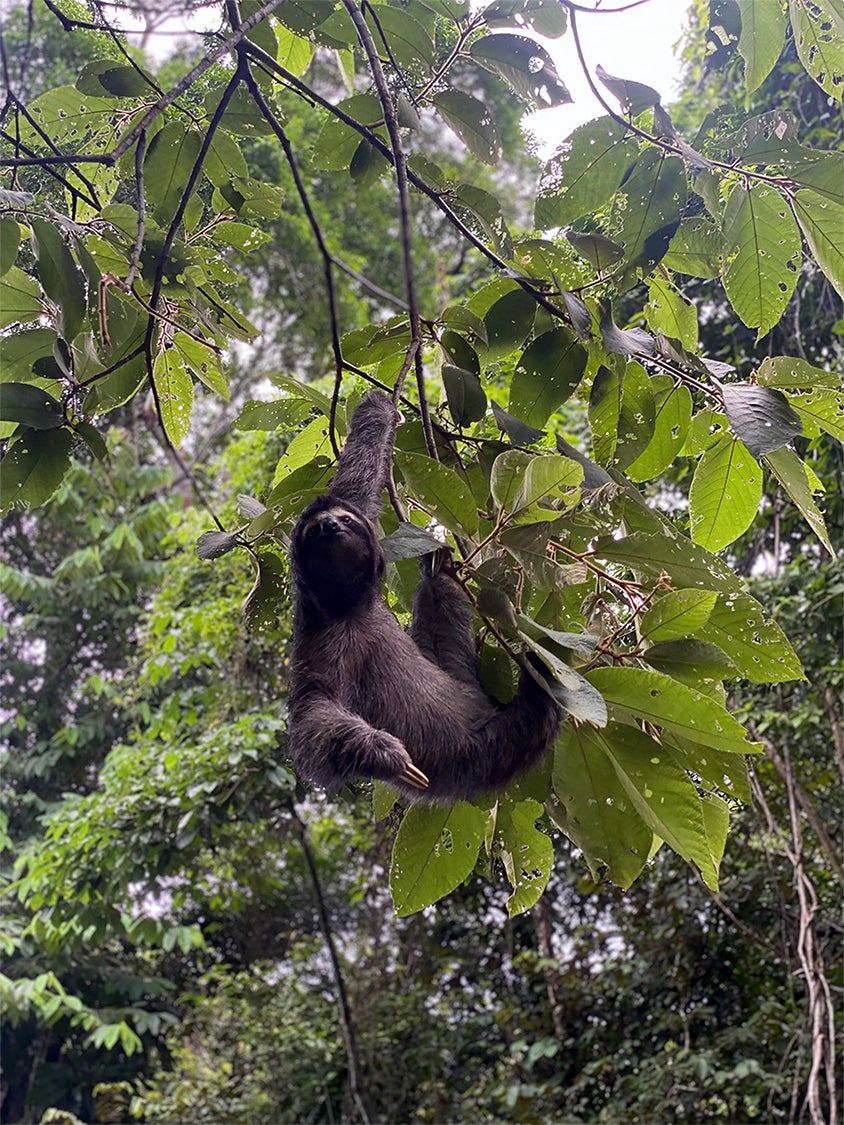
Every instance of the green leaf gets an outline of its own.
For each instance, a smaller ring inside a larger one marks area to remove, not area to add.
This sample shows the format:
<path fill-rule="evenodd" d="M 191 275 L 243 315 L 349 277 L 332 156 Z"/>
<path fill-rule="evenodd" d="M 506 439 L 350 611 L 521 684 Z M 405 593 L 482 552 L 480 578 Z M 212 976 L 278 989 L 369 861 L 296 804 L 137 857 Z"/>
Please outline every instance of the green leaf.
<path fill-rule="evenodd" d="M 469 487 L 453 470 L 427 456 L 397 451 L 396 462 L 412 495 L 437 521 L 453 532 L 471 537 L 478 531 L 479 525 L 477 509 Z"/>
<path fill-rule="evenodd" d="M 277 627 L 280 607 L 284 606 L 289 590 L 289 577 L 285 561 L 272 551 L 263 550 L 258 557 L 255 582 L 243 604 L 242 611 L 250 629 L 260 631 L 262 627 Z"/>
<path fill-rule="evenodd" d="M 623 110 L 634 117 L 647 109 L 660 103 L 660 94 L 651 87 L 632 80 L 627 80 L 609 75 L 600 64 L 594 71 L 600 80 L 619 102 Z"/>
<path fill-rule="evenodd" d="M 323 170 L 343 170 L 348 169 L 361 141 L 361 134 L 351 126 L 334 117 L 329 117 L 320 132 L 313 149 L 312 162 L 314 167 Z M 372 94 L 357 94 L 341 102 L 338 107 L 347 115 L 362 124 L 372 128 L 383 122 L 383 110 L 377 97 Z"/>
<path fill-rule="evenodd" d="M 397 915 L 403 917 L 412 914 L 437 901 L 458 887 L 473 871 L 483 840 L 487 815 L 486 811 L 459 800 L 451 807 L 435 807 L 418 804 L 411 806 L 402 821 L 395 839 L 390 877 L 391 891 Z"/>
<path fill-rule="evenodd" d="M 641 618 L 639 627 L 642 636 L 653 643 L 664 642 L 687 637 L 696 633 L 701 626 L 707 621 L 718 597 L 717 592 L 695 589 L 686 589 L 669 593 L 655 601 L 651 607 Z"/>
<path fill-rule="evenodd" d="M 316 418 L 301 430 L 291 442 L 277 464 L 272 481 L 273 491 L 289 474 L 307 465 L 319 457 L 327 457 L 333 459 L 334 455 L 329 436 L 327 418 Z"/>
<path fill-rule="evenodd" d="M 173 339 L 173 346 L 180 356 L 182 361 L 200 381 L 226 401 L 230 401 L 230 394 L 227 379 L 221 368 L 219 352 L 210 345 L 183 332 L 175 332 Z"/>
<path fill-rule="evenodd" d="M 114 60 L 98 60 L 84 65 L 75 85 L 81 93 L 102 97 L 140 97 L 154 94 L 148 77 L 141 69 L 128 65 L 116 65 Z"/>
<path fill-rule="evenodd" d="M 476 98 L 457 90 L 447 90 L 432 96 L 431 102 L 447 125 L 452 129 L 473 155 L 488 164 L 493 164 L 500 158 L 501 150 L 497 130 L 492 116 L 487 106 Z"/>
<path fill-rule="evenodd" d="M 667 156 L 656 147 L 649 147 L 639 156 L 631 173 L 621 188 L 627 198 L 620 231 L 617 236 L 624 245 L 624 258 L 631 284 L 634 280 L 633 271 L 641 269 L 644 277 L 662 260 L 679 225 L 685 205 L 687 193 L 685 167 L 678 156 Z"/>
<path fill-rule="evenodd" d="M 22 122 L 21 141 L 39 146 L 44 144 L 40 129 L 56 145 L 72 144 L 75 150 L 86 141 L 93 133 L 109 123 L 114 110 L 113 99 L 87 96 L 68 85 L 54 88 L 41 95 L 28 105 L 27 109 L 35 123 Z"/>
<path fill-rule="evenodd" d="M 716 645 L 730 658 L 741 676 L 755 683 L 776 683 L 805 678 L 798 659 L 781 628 L 774 622 L 766 619 L 761 604 L 749 595 L 739 590 L 720 595 L 707 623 L 699 630 L 699 637 Z"/>
<path fill-rule="evenodd" d="M 726 413 L 732 430 L 744 443 L 753 457 L 758 458 L 783 446 L 803 431 L 799 414 L 791 407 L 785 395 L 779 390 L 747 384 L 724 384 L 722 389 Z"/>
<path fill-rule="evenodd" d="M 222 556 L 236 548 L 239 542 L 239 532 L 209 531 L 201 534 L 196 542 L 195 553 L 200 559 L 211 560 Z"/>
<path fill-rule="evenodd" d="M 541 428 L 552 414 L 570 397 L 581 381 L 586 365 L 587 353 L 571 332 L 564 328 L 556 328 L 542 334 L 532 341 L 518 359 L 510 384 L 509 411 L 529 425 Z"/>
<path fill-rule="evenodd" d="M 511 235 L 504 216 L 501 202 L 490 193 L 472 184 L 458 183 L 448 195 L 448 201 L 455 212 L 470 228 L 474 227 L 489 240 L 495 252 L 504 258 L 511 259 L 515 254 Z M 481 340 L 485 343 L 485 334 L 481 326 Z M 470 311 L 461 306 L 453 306 L 453 308 L 460 308 L 465 312 Z M 461 328 L 461 324 L 453 324 L 452 327 Z"/>
<path fill-rule="evenodd" d="M 39 280 L 45 292 L 60 308 L 59 325 L 61 334 L 66 341 L 71 342 L 79 332 L 86 312 L 86 292 L 83 277 L 57 226 L 42 219 L 33 217 L 30 221 L 32 227 Z"/>
<path fill-rule="evenodd" d="M 41 295 L 41 289 L 38 284 L 19 268 L 12 266 L 0 281 L 0 329 L 15 323 L 26 323 L 38 318 L 44 311 Z"/>
<path fill-rule="evenodd" d="M 756 460 L 751 456 L 743 442 L 725 434 L 719 441 L 704 453 L 696 468 L 689 493 L 690 528 L 692 540 L 710 550 L 717 551 L 731 544 L 750 526 L 757 514 L 762 496 L 762 471 Z"/>
<path fill-rule="evenodd" d="M 486 412 L 487 399 L 478 377 L 474 372 L 446 364 L 442 366 L 441 375 L 451 415 L 455 424 L 460 427 L 468 425 L 483 418 Z"/>
<path fill-rule="evenodd" d="M 747 741 L 746 732 L 739 722 L 719 703 L 698 691 L 654 671 L 627 667 L 623 668 L 597 668 L 587 673 L 587 678 L 601 693 L 610 707 L 618 707 L 640 719 L 673 732 L 700 744 L 728 752 L 741 754 L 753 752 L 754 744 Z"/>
<path fill-rule="evenodd" d="M 489 308 L 484 317 L 487 336 L 487 346 L 483 353 L 489 361 L 501 358 L 523 344 L 532 327 L 536 313 L 536 304 L 531 295 L 520 288 L 509 292 L 500 298 Z"/>
<path fill-rule="evenodd" d="M 605 115 L 574 130 L 545 166 L 540 181 L 535 206 L 535 223 L 541 229 L 565 226 L 583 215 L 597 210 L 613 196 L 636 157 L 637 150 L 635 141 L 625 126 Z"/>
<path fill-rule="evenodd" d="M 665 641 L 653 645 L 643 653 L 642 659 L 659 671 L 694 687 L 702 681 L 718 681 L 736 676 L 736 668 L 723 651 L 713 643 L 690 638 L 681 640 Z"/>
<path fill-rule="evenodd" d="M 738 44 L 739 51 L 745 63 L 745 87 L 748 95 L 754 92 L 762 83 L 771 71 L 779 58 L 785 40 L 786 18 L 781 0 L 737 0 L 741 16 L 741 33 Z"/>
<path fill-rule="evenodd" d="M 597 271 L 602 272 L 609 268 L 624 257 L 624 248 L 617 243 L 599 234 L 584 234 L 571 230 L 566 230 L 565 236 L 577 254 L 589 261 Z"/>
<path fill-rule="evenodd" d="M 390 53 L 404 67 L 429 73 L 434 59 L 434 45 L 429 34 L 418 20 L 405 10 L 387 5 L 380 5 L 374 8 L 368 6 L 365 10 L 367 21 L 370 25 L 379 54 L 388 62 Z M 388 42 L 385 49 L 384 38 Z"/>
<path fill-rule="evenodd" d="M 832 435 L 840 442 L 844 442 L 844 395 L 830 390 L 822 389 L 806 394 L 789 396 L 790 404 L 810 427 L 816 426 Z"/>
<path fill-rule="evenodd" d="M 498 426 L 508 437 L 513 445 L 530 445 L 540 440 L 544 435 L 544 431 L 528 425 L 501 408 L 496 402 L 492 401 L 491 406 L 495 421 Z"/>
<path fill-rule="evenodd" d="M 844 229 L 844 207 L 840 202 L 833 202 L 814 191 L 803 190 L 797 192 L 793 199 L 794 212 L 816 261 L 839 295 L 844 296 L 844 241 L 841 234 Z"/>
<path fill-rule="evenodd" d="M 508 510 L 521 486 L 528 466 L 533 458 L 531 454 L 520 450 L 508 450 L 498 455 L 493 463 L 490 478 L 490 489 L 494 501 L 500 509 Z"/>
<path fill-rule="evenodd" d="M 691 422 L 693 406 L 691 392 L 685 384 L 676 385 L 671 377 L 659 375 L 650 378 L 654 407 L 653 433 L 646 447 L 625 470 L 628 477 L 636 482 L 654 479 L 673 463 L 685 443 Z"/>
<path fill-rule="evenodd" d="M 693 744 L 684 739 L 672 736 L 662 744 L 682 767 L 692 772 L 722 792 L 728 793 L 736 799 L 745 803 L 751 803 L 751 792 L 749 774 L 746 757 L 725 753 Z"/>
<path fill-rule="evenodd" d="M 203 170 L 212 184 L 217 188 L 228 184 L 233 177 L 248 177 L 248 167 L 245 159 L 237 143 L 231 135 L 222 129 L 217 129 L 206 154 Z"/>
<path fill-rule="evenodd" d="M 596 373 L 590 393 L 588 408 L 588 416 L 592 434 L 593 454 L 599 464 L 608 465 L 614 457 L 618 436 L 618 423 L 621 406 L 621 377 L 619 373 L 601 364 Z"/>
<path fill-rule="evenodd" d="M 789 356 L 765 357 L 755 374 L 759 385 L 769 387 L 806 389 L 810 390 L 823 387 L 838 389 L 841 384 L 840 374 L 836 371 L 825 371 L 813 366 L 804 360 Z"/>
<path fill-rule="evenodd" d="M 734 188 L 727 203 L 723 227 L 727 250 L 721 277 L 729 300 L 738 315 L 747 326 L 757 329 L 757 339 L 761 339 L 780 319 L 794 290 L 801 263 L 800 237 L 793 215 L 779 191 L 769 184 L 755 183 L 749 190 L 742 184 Z"/>
<path fill-rule="evenodd" d="M 558 38 L 564 34 L 567 26 L 567 13 L 558 0 L 495 0 L 480 13 L 488 26 L 511 26 L 534 30 L 537 34 L 549 38 Z M 468 11 L 468 1 L 464 6 Z"/>
<path fill-rule="evenodd" d="M 153 375 L 161 411 L 161 419 L 168 438 L 177 449 L 188 433 L 193 402 L 193 385 L 191 377 L 185 370 L 182 360 L 174 348 L 169 348 L 155 356 Z"/>
<path fill-rule="evenodd" d="M 0 420 L 17 422 L 37 430 L 47 430 L 59 428 L 63 423 L 63 413 L 61 405 L 55 398 L 43 390 L 31 384 L 9 382 L 0 385 Z"/>
<path fill-rule="evenodd" d="M 640 874 L 649 856 L 654 834 L 632 805 L 615 769 L 603 749 L 603 735 L 589 727 L 566 724 L 555 746 L 552 774 L 552 784 L 560 803 L 549 805 L 549 813 L 575 845 L 582 850 L 594 878 L 601 879 L 604 867 L 609 878 L 624 890 L 628 889 Z"/>
<path fill-rule="evenodd" d="M 700 278 L 709 279 L 717 277 L 720 272 L 720 258 L 724 251 L 724 239 L 718 227 L 703 215 L 689 218 L 684 218 L 671 240 L 663 262 L 666 267 L 678 273 Z"/>
<path fill-rule="evenodd" d="M 601 537 L 595 544 L 596 557 L 624 564 L 645 578 L 657 579 L 663 570 L 667 573 L 675 586 L 734 591 L 742 581 L 721 559 L 683 537 L 641 532 L 635 532 L 623 538 Z"/>
<path fill-rule="evenodd" d="M 656 405 L 650 379 L 641 364 L 633 362 L 626 364 L 622 380 L 622 392 L 618 424 L 618 437 L 613 464 L 623 469 L 636 460 L 645 451 L 653 436 L 656 416 Z"/>
<path fill-rule="evenodd" d="M 781 448 L 764 456 L 763 461 L 774 474 L 786 492 L 799 509 L 809 525 L 831 556 L 835 554 L 823 516 L 814 501 L 805 465 L 791 448 Z"/>
<path fill-rule="evenodd" d="M 53 348 L 58 336 L 54 330 L 43 328 L 34 328 L 3 336 L 0 340 L 0 383 L 8 381 L 29 382 L 33 375 L 33 368 L 37 361 L 46 357 L 53 358 Z"/>
<path fill-rule="evenodd" d="M 519 614 L 518 620 L 524 627 L 518 630 L 521 639 L 548 672 L 548 676 L 540 676 L 548 691 L 566 710 L 574 719 L 601 727 L 607 723 L 607 706 L 599 691 L 583 675 L 572 668 L 553 651 L 549 642 L 530 620 Z"/>
<path fill-rule="evenodd" d="M 552 841 L 548 835 L 537 828 L 536 822 L 543 813 L 543 807 L 539 802 L 531 799 L 514 802 L 503 798 L 498 805 L 495 824 L 497 847 L 509 882 L 513 890 L 507 902 L 508 914 L 511 918 L 527 911 L 538 901 L 545 889 L 553 866 L 554 852 Z"/>
<path fill-rule="evenodd" d="M 21 229 L 17 221 L 11 218 L 0 218 L 0 276 L 5 275 L 12 267 L 16 259 L 21 239 Z"/>
<path fill-rule="evenodd" d="M 281 427 L 288 429 L 299 429 L 310 418 L 312 411 L 312 404 L 305 399 L 284 398 L 270 402 L 250 401 L 246 402 L 232 425 L 238 430 L 275 430 Z"/>
<path fill-rule="evenodd" d="M 0 513 L 5 514 L 14 505 L 26 505 L 31 508 L 43 505 L 57 489 L 70 466 L 70 450 L 73 443 L 73 435 L 68 428 L 53 430 L 30 430 L 15 441 L 0 463 Z"/>
<path fill-rule="evenodd" d="M 829 97 L 840 102 L 844 93 L 844 12 L 837 0 L 789 0 L 789 12 L 798 54 L 805 69 Z"/>
<path fill-rule="evenodd" d="M 506 81 L 517 96 L 540 108 L 554 107 L 572 102 L 571 95 L 559 76 L 548 52 L 533 40 L 519 35 L 497 34 L 476 39 L 468 51 L 471 58 Z"/>
<path fill-rule="evenodd" d="M 394 562 L 402 559 L 415 558 L 429 554 L 442 548 L 442 544 L 437 538 L 427 531 L 408 522 L 402 522 L 396 531 L 381 540 L 381 546 L 387 561 Z"/>
<path fill-rule="evenodd" d="M 562 455 L 546 454 L 530 458 L 520 487 L 512 502 L 512 513 L 517 514 L 542 501 L 558 499 L 578 488 L 583 479 L 583 468 L 576 462 Z"/>
<path fill-rule="evenodd" d="M 187 129 L 178 122 L 171 122 L 163 127 L 152 139 L 144 161 L 144 179 L 148 200 L 154 209 L 157 222 L 165 229 L 175 214 L 201 149 L 201 136 L 199 132 Z"/>
<path fill-rule="evenodd" d="M 685 347 L 691 350 L 698 349 L 698 322 L 697 311 L 693 303 L 680 292 L 673 283 L 659 273 L 648 279 L 648 288 L 649 300 L 644 311 L 650 329 L 655 334 L 661 331 L 668 337 L 679 340 Z"/>
<path fill-rule="evenodd" d="M 701 798 L 686 771 L 663 746 L 640 731 L 628 726 L 612 725 L 597 736 L 598 742 L 612 765 L 632 806 L 649 828 L 683 858 L 697 866 L 707 886 L 714 891 L 718 891 L 718 870 L 726 838 L 727 824 L 726 808 L 722 803 L 719 812 L 709 816 L 704 810 L 705 799 Z"/>

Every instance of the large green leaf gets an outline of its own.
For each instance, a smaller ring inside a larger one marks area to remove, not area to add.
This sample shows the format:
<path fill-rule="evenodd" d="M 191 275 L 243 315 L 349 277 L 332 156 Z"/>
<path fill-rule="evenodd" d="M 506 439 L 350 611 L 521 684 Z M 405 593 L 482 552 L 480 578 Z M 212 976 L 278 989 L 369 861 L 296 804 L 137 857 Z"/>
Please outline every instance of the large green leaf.
<path fill-rule="evenodd" d="M 12 266 L 0 281 L 0 329 L 15 323 L 26 323 L 34 320 L 44 312 L 41 291 L 37 282 L 31 278 L 22 269 Z"/>
<path fill-rule="evenodd" d="M 757 340 L 765 335 L 780 319 L 794 290 L 801 263 L 800 236 L 792 213 L 779 191 L 770 184 L 754 183 L 749 190 L 742 184 L 736 186 L 729 197 L 723 224 L 726 247 L 722 278 L 730 303 L 747 327 L 757 328 Z"/>
<path fill-rule="evenodd" d="M 489 70 L 505 79 L 518 96 L 540 108 L 552 107 L 572 102 L 571 95 L 559 76 L 549 53 L 533 40 L 520 35 L 496 34 L 476 40 L 470 48 L 470 57 Z"/>
<path fill-rule="evenodd" d="M 486 348 L 481 350 L 489 361 L 501 358 L 523 344 L 532 327 L 536 313 L 536 303 L 530 295 L 520 288 L 508 292 L 494 302 L 483 317 L 487 336 Z"/>
<path fill-rule="evenodd" d="M 517 515 L 524 512 L 543 501 L 550 501 L 564 498 L 570 501 L 574 498 L 568 495 L 579 486 L 583 479 L 583 468 L 576 462 L 564 456 L 547 454 L 531 458 L 528 464 L 520 487 L 512 502 L 511 511 Z M 544 518 L 548 519 L 549 514 L 546 509 Z"/>
<path fill-rule="evenodd" d="M 189 431 L 191 414 L 193 403 L 193 383 L 177 350 L 173 348 L 168 348 L 156 357 L 153 370 L 153 376 L 160 406 L 161 418 L 167 436 L 174 446 L 178 447 Z"/>
<path fill-rule="evenodd" d="M 752 523 L 758 511 L 762 495 L 762 471 L 757 461 L 751 456 L 743 442 L 726 434 L 704 453 L 696 468 L 689 493 L 691 539 L 709 550 L 717 551 L 735 541 Z"/>
<path fill-rule="evenodd" d="M 838 389 L 841 385 L 840 373 L 834 370 L 826 371 L 813 366 L 804 360 L 791 356 L 776 356 L 765 358 L 757 370 L 756 377 L 759 386 L 795 389 L 813 389 L 823 387 Z"/>
<path fill-rule="evenodd" d="M 73 435 L 69 429 L 64 428 L 56 430 L 30 430 L 14 442 L 0 463 L 0 513 L 4 514 L 15 504 L 24 504 L 31 508 L 44 504 L 57 489 L 70 466 L 70 451 L 73 441 Z"/>
<path fill-rule="evenodd" d="M 603 734 L 585 725 L 575 727 L 567 723 L 555 746 L 551 783 L 560 801 L 549 804 L 549 813 L 575 845 L 582 850 L 594 878 L 600 879 L 604 868 L 611 881 L 626 890 L 640 874 L 649 855 L 654 834 L 632 805 L 618 774 L 603 749 Z"/>
<path fill-rule="evenodd" d="M 522 353 L 517 363 L 510 385 L 509 411 L 529 425 L 541 428 L 553 412 L 569 398 L 581 381 L 587 361 L 587 352 L 572 333 L 564 328 L 556 328 L 542 334 L 532 341 Z"/>
<path fill-rule="evenodd" d="M 444 364 L 441 370 L 441 375 L 452 418 L 457 426 L 466 426 L 484 417 L 487 406 L 487 398 L 479 379 L 475 373 L 449 364 Z"/>
<path fill-rule="evenodd" d="M 0 218 L 0 276 L 4 275 L 11 269 L 16 259 L 21 238 L 21 229 L 17 221 L 11 218 Z"/>
<path fill-rule="evenodd" d="M 617 439 L 614 464 L 623 470 L 637 460 L 651 442 L 654 432 L 656 417 L 656 404 L 650 379 L 641 364 L 633 362 L 626 364 L 622 380 L 622 393 L 617 428 Z"/>
<path fill-rule="evenodd" d="M 414 804 L 405 814 L 395 839 L 390 877 L 391 892 L 398 916 L 407 916 L 435 902 L 458 887 L 472 873 L 483 841 L 487 815 L 486 811 L 459 800 L 452 806 L 429 806 Z"/>
<path fill-rule="evenodd" d="M 455 533 L 471 536 L 477 532 L 479 526 L 477 509 L 469 487 L 453 470 L 427 456 L 397 451 L 396 462 L 414 498 L 422 504 L 438 522 Z"/>
<path fill-rule="evenodd" d="M 698 319 L 696 307 L 672 282 L 661 273 L 657 273 L 648 280 L 648 290 L 649 300 L 644 310 L 648 325 L 654 334 L 660 331 L 667 337 L 680 341 L 684 347 L 694 351 L 698 345 Z"/>
<path fill-rule="evenodd" d="M 685 384 L 676 385 L 670 376 L 657 375 L 650 378 L 654 409 L 653 432 L 644 450 L 626 468 L 627 475 L 635 482 L 649 480 L 660 475 L 674 460 L 683 446 L 690 427 L 693 406 L 691 392 Z"/>
<path fill-rule="evenodd" d="M 545 889 L 553 866 L 554 850 L 550 837 L 536 826 L 536 822 L 543 813 L 543 806 L 537 801 L 530 799 L 513 802 L 505 798 L 498 802 L 495 825 L 495 842 L 508 879 L 513 889 L 507 904 L 508 916 L 513 917 L 528 910 L 538 901 Z"/>
<path fill-rule="evenodd" d="M 601 693 L 610 707 L 617 707 L 641 719 L 689 739 L 699 744 L 734 753 L 752 753 L 754 745 L 748 742 L 744 728 L 720 703 L 689 687 L 657 672 L 629 667 L 616 668 L 598 668 L 587 673 L 587 678 Z"/>
<path fill-rule="evenodd" d="M 624 259 L 629 275 L 640 268 L 645 276 L 662 260 L 680 223 L 687 195 L 685 168 L 681 158 L 667 155 L 656 147 L 649 147 L 640 156 L 622 188 L 627 201 L 618 238 L 624 245 Z M 630 283 L 636 278 L 631 276 Z"/>
<path fill-rule="evenodd" d="M 380 54 L 386 59 L 391 57 L 408 69 L 429 73 L 434 57 L 434 45 L 429 34 L 420 22 L 404 9 L 387 5 L 379 5 L 375 8 L 368 6 L 364 9 Z"/>
<path fill-rule="evenodd" d="M 829 97 L 840 102 L 844 93 L 844 13 L 839 0 L 789 0 L 789 11 L 799 58 L 807 71 Z"/>
<path fill-rule="evenodd" d="M 844 222 L 844 206 L 841 201 L 833 202 L 815 191 L 801 190 L 794 195 L 793 205 L 797 219 L 818 264 L 840 296 L 844 296 Z"/>
<path fill-rule="evenodd" d="M 680 536 L 671 537 L 653 533 L 635 532 L 619 540 L 613 536 L 600 538 L 594 546 L 596 557 L 628 566 L 635 572 L 656 580 L 664 570 L 677 587 L 694 587 L 729 591 L 737 589 L 742 580 L 714 554 Z"/>
<path fill-rule="evenodd" d="M 784 447 L 770 453 L 764 457 L 764 462 L 774 474 L 786 492 L 799 509 L 812 530 L 820 540 L 831 556 L 835 554 L 824 519 L 814 500 L 806 468 L 794 450 Z"/>
<path fill-rule="evenodd" d="M 327 170 L 343 170 L 348 169 L 361 141 L 361 135 L 355 128 L 332 116 L 327 118 L 313 148 L 312 161 L 315 168 Z M 373 127 L 383 122 L 383 111 L 377 97 L 373 94 L 357 94 L 341 102 L 338 107 L 348 116 L 366 126 Z"/>
<path fill-rule="evenodd" d="M 45 293 L 59 306 L 59 325 L 61 334 L 67 342 L 71 342 L 80 330 L 86 309 L 86 294 L 83 276 L 57 226 L 34 216 L 31 221 L 38 276 Z"/>
<path fill-rule="evenodd" d="M 724 240 L 719 228 L 705 216 L 695 216 L 682 219 L 679 227 L 672 238 L 663 262 L 666 267 L 678 273 L 705 279 L 718 277 L 720 270 L 720 258 L 724 248 Z"/>
<path fill-rule="evenodd" d="M 821 389 L 808 393 L 789 396 L 789 403 L 801 417 L 807 430 L 817 427 L 829 433 L 839 441 L 844 443 L 844 395 L 828 389 Z"/>
<path fill-rule="evenodd" d="M 201 137 L 198 131 L 186 129 L 180 122 L 171 122 L 158 132 L 151 142 L 144 161 L 144 182 L 148 200 L 154 209 L 157 222 L 165 228 L 175 214 L 201 148 Z"/>
<path fill-rule="evenodd" d="M 25 383 L 3 382 L 0 386 L 0 420 L 16 422 L 40 430 L 56 429 L 63 424 L 63 413 L 61 405 L 54 397 L 38 387 Z"/>
<path fill-rule="evenodd" d="M 737 0 L 741 15 L 741 33 L 738 45 L 740 53 L 745 62 L 745 84 L 748 95 L 758 88 L 773 68 L 782 50 L 785 36 L 786 19 L 781 0 Z"/>
<path fill-rule="evenodd" d="M 721 594 L 706 623 L 699 631 L 699 637 L 715 644 L 730 658 L 741 676 L 758 683 L 770 682 L 775 683 L 805 678 L 798 659 L 781 628 L 774 622 L 765 618 L 764 610 L 758 601 L 742 591 Z"/>
<path fill-rule="evenodd" d="M 33 374 L 33 366 L 40 359 L 53 356 L 53 349 L 57 336 L 55 330 L 44 328 L 33 328 L 0 337 L 0 383 L 14 381 L 30 381 Z"/>
<path fill-rule="evenodd" d="M 693 635 L 708 619 L 718 597 L 716 591 L 693 589 L 686 589 L 671 592 L 657 599 L 643 616 L 640 622 L 640 634 L 652 643 L 669 641 Z"/>
<path fill-rule="evenodd" d="M 455 132 L 471 153 L 486 163 L 493 164 L 499 159 L 501 153 L 500 142 L 494 120 L 488 107 L 481 101 L 461 91 L 452 89 L 436 94 L 431 98 L 431 102 L 447 125 Z"/>
<path fill-rule="evenodd" d="M 535 222 L 540 229 L 565 226 L 581 216 L 600 208 L 619 187 L 627 170 L 636 158 L 636 144 L 626 127 L 609 117 L 601 117 L 576 129 L 547 163 L 541 177 L 535 207 Z"/>
<path fill-rule="evenodd" d="M 613 725 L 597 735 L 597 741 L 611 763 L 633 808 L 651 830 L 681 856 L 697 866 L 707 886 L 714 891 L 718 891 L 718 871 L 726 839 L 728 820 L 726 806 L 715 797 L 701 798 L 686 771 L 664 747 L 643 732 L 629 726 Z M 708 811 L 703 807 L 711 800 L 712 806 Z"/>
<path fill-rule="evenodd" d="M 757 458 L 783 446 L 803 432 L 799 414 L 792 408 L 784 394 L 776 389 L 741 383 L 728 383 L 722 387 L 725 408 L 731 429 L 745 444 L 753 457 Z"/>

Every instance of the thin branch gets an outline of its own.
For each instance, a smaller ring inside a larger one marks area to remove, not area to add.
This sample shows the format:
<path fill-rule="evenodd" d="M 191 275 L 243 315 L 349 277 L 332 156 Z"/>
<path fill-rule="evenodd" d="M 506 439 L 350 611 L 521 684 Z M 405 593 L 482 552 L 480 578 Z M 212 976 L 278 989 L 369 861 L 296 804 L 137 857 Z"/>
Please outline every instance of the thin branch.
<path fill-rule="evenodd" d="M 292 801 L 287 806 L 299 837 L 314 896 L 319 922 L 331 964 L 337 995 L 337 1001 L 349 1069 L 349 1080 L 351 1093 L 362 1122 L 366 1125 L 370 1125 L 371 1119 L 363 1099 L 364 1083 L 347 991 L 332 932 L 325 900 L 315 861 L 308 841 L 306 827 Z"/>
<path fill-rule="evenodd" d="M 131 289 L 139 265 L 142 252 L 145 229 L 146 206 L 145 197 L 143 164 L 146 151 L 146 133 L 140 133 L 135 153 L 135 180 L 137 203 L 137 233 L 131 256 L 125 284 L 127 288 Z"/>
<path fill-rule="evenodd" d="M 361 10 L 353 0 L 342 0 L 353 22 L 369 63 L 371 73 L 382 109 L 386 128 L 390 139 L 397 185 L 406 291 L 408 300 L 411 338 L 408 350 L 408 359 L 412 357 L 415 369 L 424 432 L 429 455 L 437 460 L 436 447 L 426 398 L 422 350 L 422 333 L 418 305 L 413 257 L 411 211 L 406 154 L 403 149 L 397 111 L 388 87 L 375 42 Z M 398 400 L 402 387 L 403 376 L 399 375 L 393 393 L 394 402 Z"/>

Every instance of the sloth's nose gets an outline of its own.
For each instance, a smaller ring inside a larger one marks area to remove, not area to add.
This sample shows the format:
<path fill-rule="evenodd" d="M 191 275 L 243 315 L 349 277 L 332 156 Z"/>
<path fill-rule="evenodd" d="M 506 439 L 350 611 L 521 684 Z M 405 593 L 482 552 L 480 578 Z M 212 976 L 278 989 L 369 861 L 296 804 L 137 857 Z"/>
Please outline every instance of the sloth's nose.
<path fill-rule="evenodd" d="M 323 535 L 332 535 L 337 533 L 340 528 L 340 523 L 334 516 L 328 515 L 324 515 L 320 521 L 319 526 L 320 533 Z"/>

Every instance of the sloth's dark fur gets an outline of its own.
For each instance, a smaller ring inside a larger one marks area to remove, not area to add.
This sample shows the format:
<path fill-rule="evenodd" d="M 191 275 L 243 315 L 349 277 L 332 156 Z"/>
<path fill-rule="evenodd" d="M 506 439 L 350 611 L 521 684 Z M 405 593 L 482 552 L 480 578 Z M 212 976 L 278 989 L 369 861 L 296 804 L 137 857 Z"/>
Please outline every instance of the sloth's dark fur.
<path fill-rule="evenodd" d="M 563 712 L 526 671 L 522 672 L 516 698 L 503 708 L 490 701 L 479 684 L 469 605 L 457 582 L 428 561 L 415 595 L 410 635 L 404 632 L 381 598 L 385 561 L 376 533 L 383 488 L 388 480 L 398 413 L 387 396 L 374 391 L 358 407 L 329 492 L 306 507 L 293 532 L 290 551 L 296 592 L 289 706 L 290 747 L 296 769 L 316 783 L 331 788 L 362 776 L 382 779 L 410 798 L 440 802 L 500 789 L 536 762 L 556 739 Z"/>

